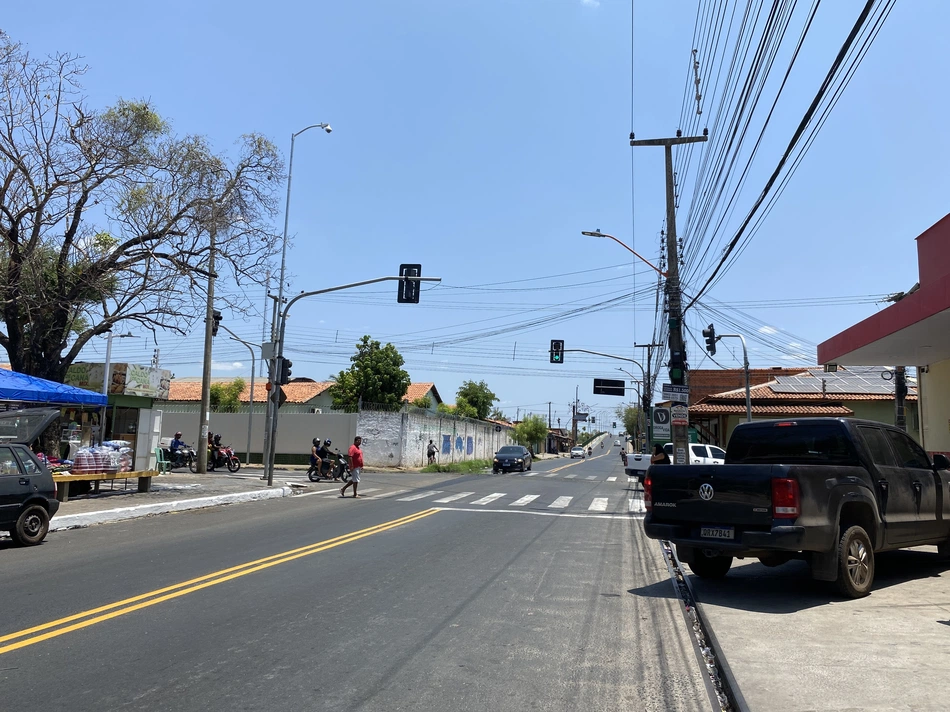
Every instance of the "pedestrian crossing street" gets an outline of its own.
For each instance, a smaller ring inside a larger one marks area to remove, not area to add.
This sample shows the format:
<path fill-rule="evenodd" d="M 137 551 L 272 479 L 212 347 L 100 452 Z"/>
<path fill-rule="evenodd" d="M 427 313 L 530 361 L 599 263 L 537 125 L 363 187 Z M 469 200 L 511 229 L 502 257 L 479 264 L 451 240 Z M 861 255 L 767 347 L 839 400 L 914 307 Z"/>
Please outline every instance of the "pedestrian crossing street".
<path fill-rule="evenodd" d="M 523 495 L 515 499 L 515 495 L 499 492 L 479 496 L 474 492 L 462 492 L 450 493 L 440 490 L 428 490 L 416 492 L 406 495 L 407 490 L 398 490 L 393 492 L 374 494 L 379 489 L 367 489 L 362 491 L 367 499 L 376 499 L 391 498 L 401 502 L 418 502 L 423 501 L 427 504 L 440 505 L 448 504 L 485 507 L 526 507 L 531 504 L 535 509 L 540 508 L 554 510 L 581 510 L 594 513 L 625 512 L 634 515 L 641 515 L 646 512 L 640 492 L 633 496 L 625 495 L 611 497 L 587 497 L 559 496 L 550 501 L 541 500 L 542 495 L 538 494 Z"/>

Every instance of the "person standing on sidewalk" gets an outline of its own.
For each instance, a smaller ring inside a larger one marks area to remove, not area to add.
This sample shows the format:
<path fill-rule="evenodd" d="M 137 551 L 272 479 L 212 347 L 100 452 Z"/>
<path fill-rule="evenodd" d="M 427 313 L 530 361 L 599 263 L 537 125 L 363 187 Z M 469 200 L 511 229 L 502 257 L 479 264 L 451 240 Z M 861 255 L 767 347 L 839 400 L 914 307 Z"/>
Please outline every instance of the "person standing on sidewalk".
<path fill-rule="evenodd" d="M 341 497 L 345 497 L 345 491 L 349 486 L 353 485 L 353 498 L 358 497 L 358 485 L 360 481 L 360 476 L 363 466 L 363 458 L 360 446 L 363 439 L 359 436 L 355 437 L 353 445 L 349 447 L 348 454 L 350 462 L 350 480 L 341 489 Z"/>

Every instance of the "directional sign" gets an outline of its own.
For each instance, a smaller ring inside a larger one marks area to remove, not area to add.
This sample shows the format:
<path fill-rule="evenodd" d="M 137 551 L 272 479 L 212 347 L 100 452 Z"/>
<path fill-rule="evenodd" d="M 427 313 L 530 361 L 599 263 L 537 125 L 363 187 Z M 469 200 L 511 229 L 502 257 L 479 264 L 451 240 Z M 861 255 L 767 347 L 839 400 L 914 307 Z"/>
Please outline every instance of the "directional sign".
<path fill-rule="evenodd" d="M 662 389 L 662 397 L 664 401 L 668 401 L 684 403 L 688 403 L 689 389 L 688 385 L 681 385 L 663 384 Z"/>
<path fill-rule="evenodd" d="M 684 405 L 673 405 L 671 409 L 671 419 L 673 425 L 688 425 L 688 408 Z"/>
<path fill-rule="evenodd" d="M 576 412 L 573 419 L 577 421 L 587 421 L 589 413 L 586 413 Z"/>
<path fill-rule="evenodd" d="M 656 440 L 667 440 L 671 438 L 671 428 L 670 426 L 671 416 L 669 408 L 654 407 L 652 412 L 653 428 L 653 438 Z"/>

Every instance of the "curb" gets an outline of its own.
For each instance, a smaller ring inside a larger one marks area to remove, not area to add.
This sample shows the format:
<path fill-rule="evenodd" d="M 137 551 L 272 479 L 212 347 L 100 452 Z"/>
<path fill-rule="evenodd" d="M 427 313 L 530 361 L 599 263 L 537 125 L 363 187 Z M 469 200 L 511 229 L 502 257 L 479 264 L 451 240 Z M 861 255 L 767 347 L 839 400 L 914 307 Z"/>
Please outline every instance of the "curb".
<path fill-rule="evenodd" d="M 210 496 L 199 498 L 163 502 L 55 517 L 50 523 L 50 531 L 58 531 L 132 519 L 159 514 L 205 508 L 229 504 L 288 497 L 294 495 L 294 488 L 286 486 L 269 489 Z"/>

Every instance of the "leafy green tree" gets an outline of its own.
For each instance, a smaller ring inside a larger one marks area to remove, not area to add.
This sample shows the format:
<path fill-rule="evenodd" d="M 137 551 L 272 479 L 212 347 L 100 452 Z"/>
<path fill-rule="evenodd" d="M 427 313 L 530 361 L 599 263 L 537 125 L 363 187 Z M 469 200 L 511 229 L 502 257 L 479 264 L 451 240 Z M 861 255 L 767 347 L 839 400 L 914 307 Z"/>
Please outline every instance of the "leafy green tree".
<path fill-rule="evenodd" d="M 548 433 L 547 420 L 541 416 L 532 414 L 526 416 L 522 421 L 515 426 L 514 433 L 515 438 L 518 443 L 532 449 L 532 453 L 536 444 L 541 443 L 546 439 Z"/>
<path fill-rule="evenodd" d="M 489 416 L 490 419 L 495 420 L 508 422 L 508 420 L 504 413 L 501 409 L 496 407 L 492 411 Z"/>
<path fill-rule="evenodd" d="M 488 415 L 493 405 L 498 399 L 483 380 L 477 383 L 469 380 L 463 382 L 457 393 L 456 405 L 463 400 L 473 408 L 478 419 L 485 419 Z"/>
<path fill-rule="evenodd" d="M 38 58 L 0 31 L 0 341 L 14 370 L 62 382 L 68 367 L 90 340 L 121 324 L 185 334 L 205 310 L 212 233 L 215 241 L 214 273 L 240 280 L 240 289 L 228 289 L 223 279 L 216 287 L 216 304 L 237 312 L 251 306 L 244 295 L 251 283 L 261 283 L 278 238 L 269 223 L 276 210 L 284 163 L 274 145 L 259 135 L 246 135 L 232 158 L 215 152 L 201 136 L 177 136 L 148 101 L 121 100 L 105 110 L 89 107 L 78 84 L 86 69 L 75 56 L 63 53 Z"/>
<path fill-rule="evenodd" d="M 340 371 L 330 389 L 334 408 L 356 408 L 361 402 L 390 406 L 399 406 L 411 382 L 409 374 L 403 369 L 404 359 L 390 342 L 383 347 L 379 341 L 373 340 L 366 334 L 356 345 L 356 352 L 350 359 L 352 364 L 348 370 Z"/>
<path fill-rule="evenodd" d="M 464 398 L 460 397 L 455 405 L 451 405 L 443 403 L 438 404 L 437 408 L 437 412 L 456 417 L 463 418 L 477 419 L 477 412 Z"/>
<path fill-rule="evenodd" d="M 616 411 L 616 415 L 623 423 L 626 432 L 631 435 L 638 433 L 640 429 L 640 408 L 631 406 L 619 406 Z"/>
<path fill-rule="evenodd" d="M 415 407 L 423 409 L 427 409 L 431 408 L 432 403 L 431 398 L 427 395 L 414 399 L 411 404 Z"/>
<path fill-rule="evenodd" d="M 240 397 L 245 387 L 245 381 L 241 378 L 237 378 L 229 383 L 212 383 L 210 387 L 210 404 L 218 412 L 235 412 L 240 405 Z"/>

